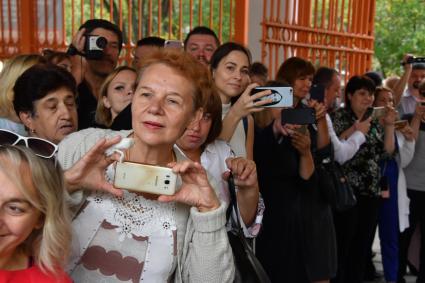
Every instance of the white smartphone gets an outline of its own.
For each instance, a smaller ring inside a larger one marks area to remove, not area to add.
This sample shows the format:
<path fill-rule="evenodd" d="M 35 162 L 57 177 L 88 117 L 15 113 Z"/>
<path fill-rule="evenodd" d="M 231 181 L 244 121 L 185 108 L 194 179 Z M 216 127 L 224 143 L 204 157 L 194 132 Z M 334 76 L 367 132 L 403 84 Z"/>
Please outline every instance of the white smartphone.
<path fill-rule="evenodd" d="M 375 119 L 379 119 L 384 116 L 385 116 L 386 112 L 386 108 L 382 106 L 380 107 L 374 107 L 373 110 L 372 117 Z"/>
<path fill-rule="evenodd" d="M 293 91 L 292 87 L 256 87 L 251 91 L 251 95 L 266 90 L 271 90 L 271 94 L 258 99 L 254 100 L 255 102 L 260 100 L 271 99 L 272 99 L 272 102 L 261 106 L 262 107 L 272 107 L 270 108 L 279 107 L 292 107 L 293 105 Z"/>
<path fill-rule="evenodd" d="M 148 165 L 130 162 L 119 162 L 116 164 L 115 173 L 114 186 L 118 188 L 134 191 L 145 192 L 153 194 L 169 195 L 173 195 L 176 190 L 177 175 L 173 173 L 171 168 L 165 167 Z"/>

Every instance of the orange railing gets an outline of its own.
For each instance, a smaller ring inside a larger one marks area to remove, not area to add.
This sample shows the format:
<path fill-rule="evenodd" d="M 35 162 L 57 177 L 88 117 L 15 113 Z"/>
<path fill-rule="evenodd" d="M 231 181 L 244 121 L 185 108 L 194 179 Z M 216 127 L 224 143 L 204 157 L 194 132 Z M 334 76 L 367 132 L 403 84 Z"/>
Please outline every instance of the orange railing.
<path fill-rule="evenodd" d="M 59 50 L 65 50 L 78 28 L 85 20 L 93 18 L 101 18 L 109 20 L 119 25 L 124 34 L 124 43 L 122 57 L 128 63 L 131 59 L 131 50 L 139 38 L 151 35 L 160 36 L 167 39 L 183 39 L 193 26 L 204 25 L 213 29 L 222 41 L 234 40 L 240 42 L 246 42 L 246 13 L 236 13 L 236 11 L 246 10 L 246 0 L 84 0 L 0 0 L 0 59 L 7 58 L 19 53 L 39 52 L 43 49 L 48 48 Z"/>
<path fill-rule="evenodd" d="M 346 80 L 353 75 L 363 73 L 371 68 L 374 42 L 373 32 L 374 28 L 375 0 L 264 0 L 262 51 L 262 61 L 269 66 L 270 76 L 274 77 L 280 64 L 285 59 L 292 56 L 298 56 L 312 61 L 316 66 L 324 65 L 338 69 Z"/>

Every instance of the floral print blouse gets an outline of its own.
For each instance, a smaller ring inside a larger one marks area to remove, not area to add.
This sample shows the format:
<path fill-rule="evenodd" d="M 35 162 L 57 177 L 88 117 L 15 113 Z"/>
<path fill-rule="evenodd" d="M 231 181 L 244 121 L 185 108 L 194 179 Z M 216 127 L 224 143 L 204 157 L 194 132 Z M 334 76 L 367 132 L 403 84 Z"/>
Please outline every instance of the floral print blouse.
<path fill-rule="evenodd" d="M 366 136 L 366 142 L 362 144 L 358 151 L 351 160 L 349 160 L 342 165 L 342 167 L 347 177 L 349 183 L 356 195 L 360 195 L 372 197 L 378 197 L 380 194 L 379 182 L 381 175 L 379 164 L 379 160 L 389 157 L 385 154 L 384 143 L 384 130 L 377 120 L 372 120 L 370 129 Z M 338 136 L 353 125 L 357 118 L 351 108 L 341 108 L 333 113 L 333 124 L 335 131 Z"/>

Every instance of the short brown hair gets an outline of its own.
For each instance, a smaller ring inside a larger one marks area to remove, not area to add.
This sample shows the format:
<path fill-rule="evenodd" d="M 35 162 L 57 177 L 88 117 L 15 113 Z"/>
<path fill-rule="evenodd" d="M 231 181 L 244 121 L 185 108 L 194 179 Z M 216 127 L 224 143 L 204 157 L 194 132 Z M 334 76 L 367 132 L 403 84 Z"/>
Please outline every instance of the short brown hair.
<path fill-rule="evenodd" d="M 66 59 L 71 60 L 71 56 L 64 52 L 56 51 L 49 49 L 44 49 L 42 52 L 43 56 L 49 64 L 50 63 L 56 65 L 60 62 Z"/>
<path fill-rule="evenodd" d="M 314 75 L 315 69 L 311 62 L 298 57 L 291 57 L 283 62 L 279 68 L 276 77 L 276 81 L 289 83 L 292 87 L 295 81 L 295 80 L 303 76 Z"/>
<path fill-rule="evenodd" d="M 150 66 L 156 64 L 163 64 L 168 66 L 173 69 L 184 77 L 189 81 L 192 82 L 193 91 L 192 95 L 194 108 L 193 111 L 204 107 L 212 90 L 212 83 L 211 76 L 206 67 L 201 64 L 189 54 L 181 50 L 166 48 L 157 50 L 150 54 L 150 56 L 144 59 L 139 70 L 138 82 L 142 76 L 145 70 Z"/>

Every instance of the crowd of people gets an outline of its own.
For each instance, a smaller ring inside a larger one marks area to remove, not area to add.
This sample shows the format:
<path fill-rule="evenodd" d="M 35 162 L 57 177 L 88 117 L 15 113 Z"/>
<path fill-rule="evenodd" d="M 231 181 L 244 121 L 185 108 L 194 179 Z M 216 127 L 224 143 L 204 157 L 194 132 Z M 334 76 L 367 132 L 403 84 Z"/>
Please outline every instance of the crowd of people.
<path fill-rule="evenodd" d="M 277 74 L 269 74 L 264 64 L 253 62 L 248 48 L 233 42 L 222 43 L 210 28 L 199 26 L 189 32 L 182 48 L 168 47 L 161 37 L 149 37 L 139 40 L 134 49 L 132 66 L 117 66 L 123 42 L 122 31 L 114 24 L 106 20 L 92 19 L 85 22 L 73 38 L 66 53 L 48 49 L 41 54 L 23 54 L 7 60 L 0 76 L 0 282 L 233 282 L 238 273 L 228 236 L 235 228 L 233 219 L 239 215 L 243 231 L 272 282 L 313 282 L 360 283 L 367 277 L 373 255 L 371 248 L 378 226 L 385 281 L 402 283 L 407 270 L 417 275 L 417 283 L 425 281 L 425 232 L 425 180 L 422 170 L 425 157 L 425 63 L 408 63 L 411 55 L 403 57 L 403 76 L 384 79 L 377 73 L 354 74 L 342 88 L 340 73 L 327 66 L 315 66 L 305 58 L 291 57 L 282 62 Z M 171 195 L 160 195 L 114 187 L 116 165 L 121 162 L 167 167 L 177 176 L 176 192 Z M 330 161 L 338 163 L 356 200 L 355 204 L 343 210 L 337 208 L 328 193 L 339 188 L 328 180 L 323 164 Z M 274 102 L 271 96 L 273 87 L 291 88 L 292 106 L 287 108 L 267 107 Z M 312 114 L 314 122 L 303 124 L 282 122 L 288 110 Z M 230 198 L 228 180 L 232 175 L 237 189 L 238 212 L 229 210 Z M 94 39 L 105 39 L 100 52 L 93 55 L 90 46 Z M 311 95 L 313 87 L 322 89 L 323 98 L 319 99 Z M 381 115 L 371 115 L 372 106 L 380 110 Z M 258 86 L 265 86 L 258 92 L 252 92 Z"/>

